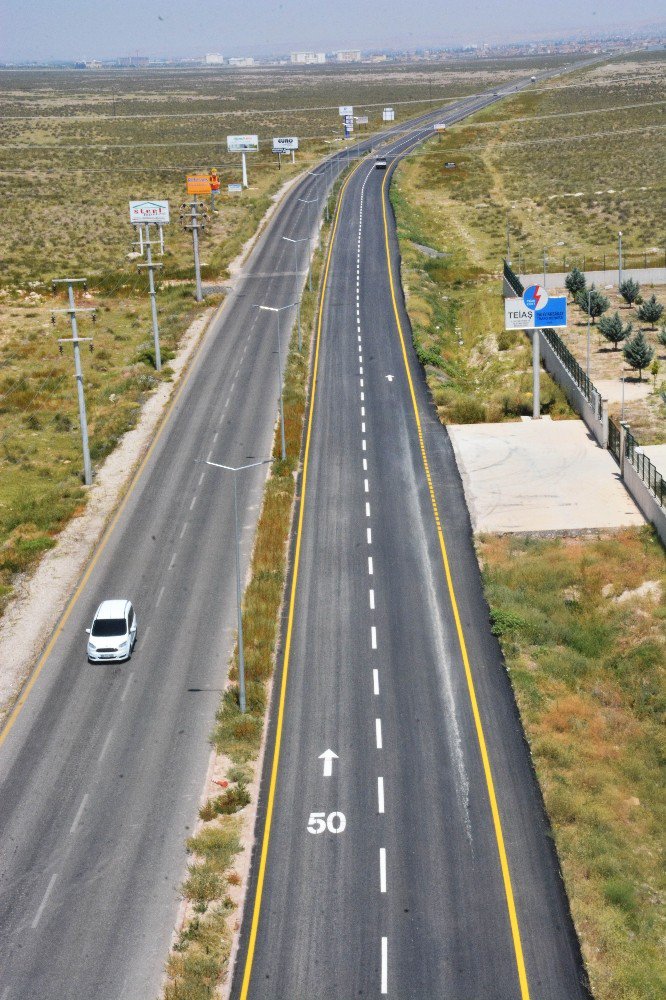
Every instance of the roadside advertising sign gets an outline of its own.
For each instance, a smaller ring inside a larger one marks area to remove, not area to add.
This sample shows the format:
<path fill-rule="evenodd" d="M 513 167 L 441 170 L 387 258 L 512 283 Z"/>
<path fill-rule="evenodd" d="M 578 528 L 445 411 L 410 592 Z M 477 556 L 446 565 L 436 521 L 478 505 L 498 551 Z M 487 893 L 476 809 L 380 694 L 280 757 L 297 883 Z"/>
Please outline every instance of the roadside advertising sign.
<path fill-rule="evenodd" d="M 355 116 L 355 119 L 358 125 L 367 125 L 369 121 L 369 120 L 368 116 Z"/>
<path fill-rule="evenodd" d="M 353 116 L 353 106 L 339 106 L 339 115 L 342 117 Z"/>
<path fill-rule="evenodd" d="M 253 152 L 258 151 L 258 135 L 233 135 L 227 137 L 227 146 L 228 152 Z"/>
<path fill-rule="evenodd" d="M 345 137 L 349 137 L 353 133 L 354 129 L 354 119 L 353 115 L 345 116 L 344 121 Z"/>
<path fill-rule="evenodd" d="M 541 285 L 533 285 L 524 291 L 523 297 L 509 298 L 505 299 L 505 329 L 527 329 L 556 328 L 567 327 L 567 301 L 565 296 L 551 297 Z"/>
<path fill-rule="evenodd" d="M 220 190 L 220 182 L 219 175 L 217 170 L 213 168 L 209 172 L 209 180 L 212 193 Z"/>
<path fill-rule="evenodd" d="M 445 132 L 447 129 L 447 125 L 444 123 L 437 123 L 433 125 L 433 128 L 435 132 Z"/>
<path fill-rule="evenodd" d="M 166 224 L 170 222 L 169 207 L 169 201 L 129 201 L 130 217 L 131 224 L 152 223 Z"/>
<path fill-rule="evenodd" d="M 384 122 L 392 121 L 395 120 L 395 113 L 393 107 L 384 107 L 382 114 L 382 118 Z"/>
<path fill-rule="evenodd" d="M 206 194 L 210 194 L 211 190 L 211 184 L 209 176 L 206 174 L 199 174 L 195 175 L 188 175 L 186 179 L 187 189 L 187 193 L 191 195 Z"/>
<path fill-rule="evenodd" d="M 299 141 L 297 137 L 273 137 L 273 153 L 284 152 L 299 150 Z"/>
<path fill-rule="evenodd" d="M 242 193 L 243 189 L 242 183 L 228 183 L 228 193 L 235 194 Z"/>

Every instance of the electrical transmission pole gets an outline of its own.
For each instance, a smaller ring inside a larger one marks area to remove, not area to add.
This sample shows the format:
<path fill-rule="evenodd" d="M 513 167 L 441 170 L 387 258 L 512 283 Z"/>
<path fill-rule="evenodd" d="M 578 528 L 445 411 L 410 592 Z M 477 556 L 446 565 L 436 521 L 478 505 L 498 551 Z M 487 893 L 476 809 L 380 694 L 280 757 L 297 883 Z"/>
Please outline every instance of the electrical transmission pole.
<path fill-rule="evenodd" d="M 74 297 L 74 284 L 82 284 L 85 290 L 87 286 L 86 279 L 57 279 L 51 282 L 54 293 L 58 284 L 64 284 L 68 286 L 69 307 L 65 309 L 58 309 L 52 310 L 52 321 L 55 325 L 56 313 L 67 313 L 70 318 L 72 333 L 72 338 L 59 338 L 60 352 L 64 343 L 72 343 L 74 351 L 75 377 L 76 379 L 84 465 L 84 482 L 88 487 L 92 482 L 92 471 L 89 447 L 87 419 L 80 352 L 80 344 L 85 342 L 89 343 L 92 352 L 92 338 L 78 338 L 77 313 L 87 312 L 91 313 L 94 322 L 96 308 L 76 308 Z"/>
<path fill-rule="evenodd" d="M 154 279 L 154 270 L 163 266 L 161 263 L 154 263 L 152 259 L 152 242 L 150 236 L 150 223 L 146 223 L 143 244 L 146 248 L 146 263 L 137 265 L 138 268 L 144 268 L 148 270 L 149 280 L 149 291 L 151 303 L 152 323 L 154 341 L 155 359 L 155 367 L 157 371 L 161 371 L 161 358 L 158 319 L 156 301 L 156 293 Z M 163 239 L 160 237 L 160 245 L 163 253 Z"/>
<path fill-rule="evenodd" d="M 199 254 L 199 230 L 205 228 L 207 217 L 204 203 L 194 198 L 189 204 L 184 202 L 181 206 L 180 221 L 184 229 L 192 231 L 194 258 L 196 293 L 196 301 L 201 302 L 203 298 L 201 279 L 201 274 Z M 185 214 L 189 211 L 189 215 Z"/>

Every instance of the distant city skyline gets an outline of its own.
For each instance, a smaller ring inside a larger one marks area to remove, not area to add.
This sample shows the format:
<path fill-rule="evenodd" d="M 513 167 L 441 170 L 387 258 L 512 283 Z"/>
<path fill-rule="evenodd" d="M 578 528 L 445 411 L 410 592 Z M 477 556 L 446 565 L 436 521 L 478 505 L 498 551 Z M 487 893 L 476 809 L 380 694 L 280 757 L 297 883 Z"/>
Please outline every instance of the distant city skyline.
<path fill-rule="evenodd" d="M 331 51 L 350 48 L 369 50 L 407 50 L 475 44 L 503 44 L 545 40 L 584 34 L 632 33 L 644 27 L 666 28 L 663 0 L 642 0 L 639 19 L 628 11 L 626 0 L 555 0 L 539 11 L 531 0 L 474 0 L 457 11 L 445 9 L 438 0 L 394 0 L 338 1 L 334 6 L 335 21 L 332 25 L 331 5 L 320 0 L 247 0 L 241 5 L 216 9 L 202 4 L 198 17 L 180 0 L 114 0 L 100 5 L 89 0 L 32 0 L 28 19 L 24 5 L 15 0 L 0 0 L 0 60 L 5 62 L 107 59 L 136 52 L 154 58 L 192 58 L 216 51 L 228 56 L 278 54 L 298 50 Z"/>

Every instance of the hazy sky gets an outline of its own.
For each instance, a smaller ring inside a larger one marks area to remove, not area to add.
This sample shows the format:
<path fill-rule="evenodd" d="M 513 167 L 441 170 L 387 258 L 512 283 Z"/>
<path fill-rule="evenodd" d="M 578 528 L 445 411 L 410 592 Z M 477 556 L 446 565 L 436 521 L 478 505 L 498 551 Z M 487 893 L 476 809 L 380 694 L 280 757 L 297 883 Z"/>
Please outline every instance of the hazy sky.
<path fill-rule="evenodd" d="M 306 48 L 329 51 L 340 47 L 395 48 L 535 39 L 567 35 L 574 31 L 601 31 L 664 21 L 664 0 L 641 0 L 638 17 L 627 0 L 551 0 L 538 5 L 531 0 L 474 0 L 449 6 L 442 0 L 231 0 L 198 3 L 187 0 L 0 0 L 0 60 L 102 58 L 138 52 L 150 56 L 195 56 L 209 52 L 235 55 L 283 52 Z"/>

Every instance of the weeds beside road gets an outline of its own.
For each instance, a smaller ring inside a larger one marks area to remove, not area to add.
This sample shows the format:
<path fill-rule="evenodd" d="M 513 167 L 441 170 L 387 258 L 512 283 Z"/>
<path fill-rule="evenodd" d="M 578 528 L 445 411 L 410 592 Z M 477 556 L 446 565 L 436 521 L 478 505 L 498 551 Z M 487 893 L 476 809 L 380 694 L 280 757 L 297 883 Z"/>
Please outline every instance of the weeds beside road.
<path fill-rule="evenodd" d="M 610 537 L 546 540 L 484 536 L 477 542 L 495 634 L 500 638 L 552 826 L 573 913 L 596 1000 L 660 1000 L 666 990 L 666 965 L 663 952 L 666 888 L 663 863 L 664 799 L 663 722 L 666 651 L 666 557 L 655 535 L 647 528 L 626 530 Z"/>

